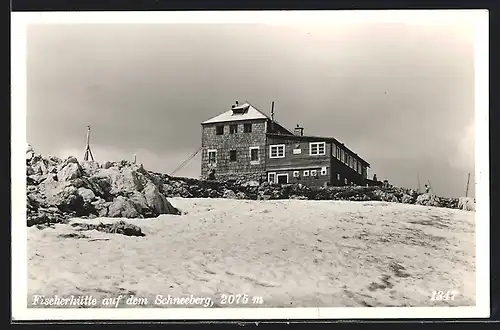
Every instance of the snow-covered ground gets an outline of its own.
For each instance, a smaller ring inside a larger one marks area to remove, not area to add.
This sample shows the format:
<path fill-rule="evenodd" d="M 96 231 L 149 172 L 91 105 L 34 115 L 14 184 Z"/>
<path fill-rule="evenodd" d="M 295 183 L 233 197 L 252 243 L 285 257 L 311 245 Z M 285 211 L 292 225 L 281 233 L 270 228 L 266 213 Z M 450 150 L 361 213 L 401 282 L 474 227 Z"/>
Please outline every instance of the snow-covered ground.
<path fill-rule="evenodd" d="M 411 205 L 376 202 L 310 201 L 294 200 L 262 201 L 168 198 L 173 205 L 184 212 L 182 216 L 164 215 L 154 219 L 124 220 L 141 227 L 146 236 L 135 237 L 91 231 L 81 231 L 87 238 L 65 238 L 58 235 L 76 231 L 74 227 L 65 224 L 41 230 L 34 227 L 28 228 L 28 306 L 32 307 L 33 293 L 48 296 L 91 295 L 99 301 L 103 298 L 130 295 L 148 298 L 148 307 L 175 307 L 153 305 L 156 295 L 176 297 L 211 297 L 215 303 L 213 307 L 342 307 L 367 306 L 475 306 L 475 212 Z M 432 290 L 441 291 L 456 290 L 452 301 L 431 301 Z M 240 298 L 240 304 L 222 304 L 222 295 L 248 294 L 248 302 Z M 121 219 L 98 218 L 90 220 L 73 219 L 77 222 L 113 222 Z M 201 307 L 193 304 L 176 307 Z"/>

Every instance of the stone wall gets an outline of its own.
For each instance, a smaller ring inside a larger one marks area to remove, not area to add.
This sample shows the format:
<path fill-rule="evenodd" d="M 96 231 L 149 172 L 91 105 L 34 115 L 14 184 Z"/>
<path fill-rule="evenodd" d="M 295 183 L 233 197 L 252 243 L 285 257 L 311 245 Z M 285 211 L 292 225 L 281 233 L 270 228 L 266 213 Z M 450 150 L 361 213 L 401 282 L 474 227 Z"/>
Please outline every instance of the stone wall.
<path fill-rule="evenodd" d="M 202 132 L 202 160 L 201 171 L 202 177 L 206 178 L 209 172 L 208 157 L 208 150 L 217 150 L 215 170 L 215 176 L 217 180 L 224 180 L 242 178 L 252 180 L 265 174 L 265 146 L 266 140 L 265 131 L 266 127 L 265 120 L 253 120 L 255 121 L 229 122 L 218 124 L 203 125 Z M 250 147 L 258 147 L 259 161 L 250 161 Z M 216 126 L 224 124 L 224 135 L 216 135 Z M 252 123 L 252 132 L 248 133 L 244 133 L 244 123 Z M 230 161 L 230 151 L 235 149 L 237 157 L 237 161 Z M 237 125 L 238 129 L 237 133 L 230 134 L 230 125 Z"/>

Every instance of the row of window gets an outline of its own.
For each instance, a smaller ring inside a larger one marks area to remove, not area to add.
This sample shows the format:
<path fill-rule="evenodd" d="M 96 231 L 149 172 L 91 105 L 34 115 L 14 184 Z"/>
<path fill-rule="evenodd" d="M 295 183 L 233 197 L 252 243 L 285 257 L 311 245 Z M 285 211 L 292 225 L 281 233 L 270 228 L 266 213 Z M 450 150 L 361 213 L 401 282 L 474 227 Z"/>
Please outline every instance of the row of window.
<path fill-rule="evenodd" d="M 332 155 L 335 155 L 336 158 L 360 174 L 364 173 L 363 172 L 363 167 L 361 163 L 354 157 L 346 152 L 342 149 L 338 147 L 334 144 L 332 144 Z"/>
<path fill-rule="evenodd" d="M 322 167 L 319 171 L 315 169 L 311 170 L 303 170 L 302 176 L 305 177 L 311 176 L 313 177 L 318 176 L 318 171 L 322 176 L 327 175 L 327 169 L 326 167 Z M 294 171 L 293 173 L 293 177 L 298 178 L 300 177 L 300 171 Z"/>
<path fill-rule="evenodd" d="M 282 173 L 278 174 L 275 172 L 269 172 L 268 175 L 268 182 L 275 183 L 288 183 L 288 174 L 286 173 Z M 314 169 L 312 170 L 303 170 L 303 177 L 318 177 L 318 170 Z M 327 168 L 323 166 L 319 172 L 321 176 L 327 175 Z M 293 171 L 293 177 L 299 179 L 300 179 L 300 171 Z M 348 181 L 348 179 L 344 177 L 344 184 L 346 185 L 351 184 L 355 184 L 351 181 Z M 337 173 L 337 181 L 341 180 L 340 174 Z"/>
<path fill-rule="evenodd" d="M 249 149 L 249 153 L 250 161 L 253 162 L 258 162 L 259 160 L 259 147 L 250 147 Z M 217 150 L 213 149 L 209 150 L 208 151 L 208 162 L 211 164 L 216 164 L 217 160 Z M 233 162 L 237 161 L 237 150 L 230 150 L 229 153 L 229 161 Z"/>
<path fill-rule="evenodd" d="M 309 143 L 309 155 L 314 156 L 321 155 L 325 155 L 326 153 L 326 143 L 324 142 L 311 142 L 313 143 Z M 269 157 L 272 158 L 284 158 L 285 156 L 285 144 L 281 144 L 279 145 L 270 145 Z M 297 150 L 299 149 L 295 149 L 293 150 Z"/>
<path fill-rule="evenodd" d="M 229 126 L 229 134 L 234 134 L 238 133 L 238 125 L 236 124 L 232 124 L 230 125 Z M 243 132 L 246 133 L 251 133 L 252 131 L 252 124 L 250 123 L 245 123 L 243 126 Z M 224 133 L 224 125 L 217 125 L 216 128 L 216 135 L 223 135 Z"/>

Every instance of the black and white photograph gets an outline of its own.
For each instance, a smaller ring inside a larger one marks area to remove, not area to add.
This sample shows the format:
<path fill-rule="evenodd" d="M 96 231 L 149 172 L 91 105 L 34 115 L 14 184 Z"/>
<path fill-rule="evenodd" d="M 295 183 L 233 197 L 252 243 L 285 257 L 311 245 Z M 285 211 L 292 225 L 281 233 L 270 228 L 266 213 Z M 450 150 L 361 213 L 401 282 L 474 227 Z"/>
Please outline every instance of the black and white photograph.
<path fill-rule="evenodd" d="M 489 306 L 488 12 L 479 10 L 411 10 L 405 11 L 120 12 L 12 13 L 12 204 L 13 318 L 18 320 L 85 319 L 266 319 L 487 317 Z"/>

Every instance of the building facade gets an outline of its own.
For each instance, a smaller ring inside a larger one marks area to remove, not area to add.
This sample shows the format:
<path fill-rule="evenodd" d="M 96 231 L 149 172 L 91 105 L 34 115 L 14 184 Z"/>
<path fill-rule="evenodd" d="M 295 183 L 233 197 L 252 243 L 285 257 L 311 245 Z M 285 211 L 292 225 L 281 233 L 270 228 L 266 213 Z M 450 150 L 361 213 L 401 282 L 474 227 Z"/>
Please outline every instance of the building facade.
<path fill-rule="evenodd" d="M 265 181 L 283 184 L 292 183 L 300 183 L 310 186 L 340 186 L 353 184 L 360 185 L 365 185 L 367 181 L 367 169 L 371 165 L 333 137 L 304 136 L 302 127 L 297 127 L 292 131 L 287 129 L 274 120 L 272 112 L 270 117 L 247 102 L 241 105 L 236 102 L 231 109 L 202 123 L 202 153 L 201 172 L 203 177 L 212 177 L 218 180 Z"/>

